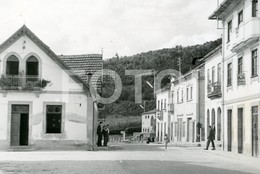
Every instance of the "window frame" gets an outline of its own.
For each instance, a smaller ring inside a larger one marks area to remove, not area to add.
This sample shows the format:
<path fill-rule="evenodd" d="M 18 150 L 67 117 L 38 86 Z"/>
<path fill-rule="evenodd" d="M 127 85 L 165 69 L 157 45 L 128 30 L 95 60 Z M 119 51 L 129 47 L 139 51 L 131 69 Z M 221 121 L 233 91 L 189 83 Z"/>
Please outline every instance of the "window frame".
<path fill-rule="evenodd" d="M 227 64 L 227 86 L 232 86 L 232 62 L 231 62 Z"/>
<path fill-rule="evenodd" d="M 65 116 L 66 104 L 63 102 L 43 102 L 43 112 L 44 118 L 42 126 L 42 137 L 45 138 L 65 138 L 66 135 L 64 134 L 65 130 Z M 47 105 L 60 105 L 62 106 L 61 125 L 62 123 L 61 128 L 61 133 L 57 134 L 58 133 L 46 133 L 47 120 L 46 119 L 47 109 Z"/>
<path fill-rule="evenodd" d="M 233 20 L 232 19 L 226 24 L 228 25 L 227 30 L 227 42 L 228 44 L 231 40 L 231 34 L 233 25 L 232 24 Z"/>
<path fill-rule="evenodd" d="M 257 61 L 258 57 L 258 49 L 255 49 L 251 51 L 251 77 L 254 78 L 252 77 L 257 77 L 258 75 L 258 67 L 257 69 L 258 63 L 258 59 Z M 256 53 L 255 55 L 253 54 Z"/>
<path fill-rule="evenodd" d="M 252 0 L 252 17 L 258 17 L 258 0 Z"/>
<path fill-rule="evenodd" d="M 239 10 L 238 17 L 238 28 L 242 22 L 243 24 L 244 18 L 243 10 L 241 10 L 240 12 Z"/>

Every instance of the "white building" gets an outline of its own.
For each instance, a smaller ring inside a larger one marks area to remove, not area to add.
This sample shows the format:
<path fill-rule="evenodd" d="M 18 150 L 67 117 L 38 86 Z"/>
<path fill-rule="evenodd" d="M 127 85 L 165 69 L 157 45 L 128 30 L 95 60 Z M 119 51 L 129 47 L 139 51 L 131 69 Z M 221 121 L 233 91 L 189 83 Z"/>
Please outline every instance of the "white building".
<path fill-rule="evenodd" d="M 171 103 L 174 104 L 174 111 L 171 115 L 171 119 L 173 140 L 177 142 L 185 143 L 190 142 L 188 143 L 193 143 L 201 141 L 201 128 L 204 128 L 204 102 L 205 98 L 204 73 L 204 64 L 187 73 L 178 79 L 173 81 L 171 85 Z"/>
<path fill-rule="evenodd" d="M 160 142 L 164 141 L 164 137 L 166 133 L 170 138 L 169 132 L 170 134 L 170 116 L 169 105 L 170 91 L 170 87 L 168 84 L 167 86 L 163 88 L 160 92 L 156 92 L 156 114 L 156 137 L 158 142 Z"/>
<path fill-rule="evenodd" d="M 218 145 L 222 145 L 223 136 L 222 132 L 223 134 L 222 112 L 221 112 L 223 107 L 222 92 L 221 85 L 222 87 L 222 73 L 223 75 L 222 68 L 222 51 L 221 46 L 219 46 L 204 57 L 205 65 L 205 87 L 206 91 L 205 100 L 205 117 L 206 115 L 205 124 L 205 130 L 201 132 L 205 132 L 205 137 L 209 136 L 208 135 L 208 130 L 209 132 L 208 126 L 216 125 L 215 126 L 215 141 L 216 139 Z"/>
<path fill-rule="evenodd" d="M 92 145 L 93 121 L 93 114 L 97 118 L 96 108 L 89 92 L 89 86 L 62 61 L 56 54 L 25 26 L 23 26 L 0 46 L 0 72 L 1 76 L 0 83 L 0 148 L 3 149 L 15 148 L 46 149 L 78 148 L 82 147 L 86 149 L 86 145 Z"/>
<path fill-rule="evenodd" d="M 142 129 L 141 133 L 142 133 L 144 139 L 149 138 L 147 137 L 153 138 L 151 137 L 155 137 L 156 127 L 156 110 L 154 110 L 156 109 L 152 110 L 142 113 Z"/>
<path fill-rule="evenodd" d="M 222 47 L 223 51 L 223 61 L 224 71 L 223 88 L 224 108 L 223 112 L 224 116 L 223 119 L 224 127 L 223 131 L 224 139 L 224 150 L 252 156 L 259 156 L 259 136 L 260 132 L 259 125 L 260 88 L 260 70 L 258 53 L 260 48 L 259 44 L 260 28 L 260 16 L 258 0 L 225 0 L 214 12 L 209 18 L 222 21 L 223 29 L 223 43 Z"/>

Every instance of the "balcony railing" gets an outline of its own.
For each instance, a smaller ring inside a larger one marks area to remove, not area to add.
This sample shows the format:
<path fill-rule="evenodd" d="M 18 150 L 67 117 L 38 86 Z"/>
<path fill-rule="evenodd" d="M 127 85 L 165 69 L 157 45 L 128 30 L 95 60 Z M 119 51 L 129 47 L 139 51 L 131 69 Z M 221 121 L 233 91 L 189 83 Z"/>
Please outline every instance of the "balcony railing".
<path fill-rule="evenodd" d="M 243 85 L 247 84 L 246 83 L 245 78 L 245 73 L 239 73 L 241 74 L 237 74 L 237 84 L 238 86 Z"/>
<path fill-rule="evenodd" d="M 50 81 L 45 80 L 40 78 L 37 76 L 26 76 L 24 77 L 20 76 L 2 75 L 0 79 L 0 84 L 1 90 L 39 90 L 45 87 Z"/>
<path fill-rule="evenodd" d="M 215 83 L 208 84 L 208 98 L 212 99 L 216 98 L 220 98 L 222 96 L 221 87 L 221 83 L 219 82 L 213 82 Z"/>

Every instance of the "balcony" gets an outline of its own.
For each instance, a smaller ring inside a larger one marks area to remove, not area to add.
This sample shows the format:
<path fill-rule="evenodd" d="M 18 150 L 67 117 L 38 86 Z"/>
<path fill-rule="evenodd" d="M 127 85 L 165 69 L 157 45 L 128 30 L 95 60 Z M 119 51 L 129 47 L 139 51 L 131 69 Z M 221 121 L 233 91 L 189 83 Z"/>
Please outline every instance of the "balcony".
<path fill-rule="evenodd" d="M 174 103 L 170 103 L 169 106 L 169 112 L 174 113 Z"/>
<path fill-rule="evenodd" d="M 21 90 L 34 91 L 38 91 L 46 87 L 49 82 L 50 84 L 50 81 L 42 79 L 37 76 L 19 76 L 13 75 L 15 76 L 7 75 L 2 75 L 0 79 L 0 86 L 1 90 Z"/>
<path fill-rule="evenodd" d="M 208 84 L 208 98 L 213 99 L 222 97 L 221 87 L 221 83 L 219 82 L 213 82 L 215 83 Z"/>
<path fill-rule="evenodd" d="M 163 111 L 161 110 L 162 111 L 158 110 L 156 112 L 156 116 L 158 120 L 163 121 Z"/>
<path fill-rule="evenodd" d="M 241 74 L 237 74 L 237 84 L 238 86 L 245 85 L 246 85 L 245 74 L 246 73 L 239 73 Z"/>

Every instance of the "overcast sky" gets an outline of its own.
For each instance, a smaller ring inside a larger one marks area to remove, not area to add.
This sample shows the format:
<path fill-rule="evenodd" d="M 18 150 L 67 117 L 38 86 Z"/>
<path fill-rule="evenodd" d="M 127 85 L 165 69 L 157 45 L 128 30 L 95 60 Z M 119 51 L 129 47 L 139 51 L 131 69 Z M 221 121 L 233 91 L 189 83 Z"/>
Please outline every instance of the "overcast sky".
<path fill-rule="evenodd" d="M 170 48 L 179 45 L 192 45 L 216 39 L 220 37 L 220 32 L 216 28 L 216 21 L 209 21 L 208 16 L 217 8 L 217 0 L 9 0 L 5 1 L 1 0 L 0 5 L 0 41 L 1 43 L 22 26 L 24 23 L 46 44 L 57 54 L 86 54 L 96 53 L 100 54 L 103 48 L 104 58 L 112 57 L 117 53 L 121 56 L 128 55 L 132 55 L 143 52 L 165 48 Z"/>

